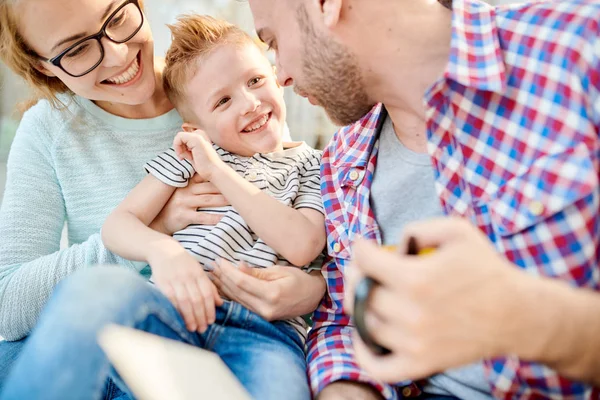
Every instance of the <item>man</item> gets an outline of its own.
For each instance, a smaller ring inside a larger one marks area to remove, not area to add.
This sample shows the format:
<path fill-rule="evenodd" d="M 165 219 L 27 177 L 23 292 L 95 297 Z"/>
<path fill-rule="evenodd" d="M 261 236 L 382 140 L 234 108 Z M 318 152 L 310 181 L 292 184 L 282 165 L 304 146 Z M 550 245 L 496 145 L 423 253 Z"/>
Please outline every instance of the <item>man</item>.
<path fill-rule="evenodd" d="M 600 231 L 599 143 L 600 119 L 600 4 L 593 0 L 552 1 L 495 9 L 477 0 L 434 1 L 416 0 L 249 0 L 259 37 L 276 51 L 280 82 L 325 108 L 332 120 L 343 125 L 358 122 L 337 132 L 323 156 L 322 179 L 330 260 L 322 267 L 330 290 L 317 312 L 309 346 L 311 386 L 319 399 L 396 397 L 424 393 L 464 396 L 465 389 L 482 389 L 478 360 L 484 359 L 486 387 L 497 398 L 586 398 L 600 396 L 592 384 L 600 385 L 600 297 L 592 291 L 599 287 Z M 386 188 L 398 195 L 394 182 L 403 175 L 387 152 L 388 167 L 378 169 L 384 131 L 393 132 L 404 148 L 415 153 L 428 151 L 434 168 L 435 186 L 442 210 L 453 217 L 410 224 L 387 220 L 403 209 L 406 193 L 395 202 L 385 198 Z M 376 340 L 392 350 L 392 355 L 375 356 L 355 336 L 352 348 L 352 323 L 342 307 L 351 308 L 352 286 L 344 296 L 344 279 L 354 270 L 350 286 L 364 274 L 382 283 L 372 294 L 366 323 Z M 404 223 L 400 249 L 411 235 L 421 247 L 437 247 L 435 254 L 416 258 L 384 251 L 357 238 L 386 243 L 396 242 L 397 222 Z M 377 382 L 415 381 L 412 386 L 389 386 Z M 464 373 L 451 369 L 472 362 Z"/>

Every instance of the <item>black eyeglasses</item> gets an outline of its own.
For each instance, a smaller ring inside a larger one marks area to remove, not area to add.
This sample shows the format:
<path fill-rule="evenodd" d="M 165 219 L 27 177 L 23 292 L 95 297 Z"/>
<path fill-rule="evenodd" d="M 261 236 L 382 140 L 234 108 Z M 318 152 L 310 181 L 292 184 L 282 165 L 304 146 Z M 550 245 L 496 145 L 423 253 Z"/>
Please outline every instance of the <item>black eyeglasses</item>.
<path fill-rule="evenodd" d="M 105 37 L 115 43 L 121 44 L 126 42 L 133 38 L 139 31 L 143 25 L 144 21 L 143 14 L 139 5 L 138 0 L 127 0 L 112 13 L 107 19 L 98 33 L 85 37 L 69 47 L 53 58 L 47 59 L 40 57 L 43 60 L 61 68 L 64 72 L 73 77 L 80 77 L 86 75 L 100 65 L 104 57 L 104 48 L 100 40 Z"/>

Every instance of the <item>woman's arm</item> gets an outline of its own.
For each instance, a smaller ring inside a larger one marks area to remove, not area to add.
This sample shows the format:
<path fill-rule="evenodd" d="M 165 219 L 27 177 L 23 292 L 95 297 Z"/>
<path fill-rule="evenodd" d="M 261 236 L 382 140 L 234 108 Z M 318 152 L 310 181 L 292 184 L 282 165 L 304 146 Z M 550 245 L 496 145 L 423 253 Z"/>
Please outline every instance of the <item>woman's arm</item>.
<path fill-rule="evenodd" d="M 43 123 L 26 115 L 22 121 L 12 146 L 8 162 L 7 181 L 0 211 L 0 335 L 9 340 L 18 340 L 29 334 L 36 323 L 40 312 L 57 283 L 72 273 L 93 264 L 120 264 L 131 269 L 136 268 L 135 264 L 116 256 L 105 248 L 98 233 L 92 235 L 84 242 L 60 251 L 60 240 L 65 221 L 65 206 L 60 185 L 54 169 L 51 152 L 52 146 L 51 138 L 39 133 Z"/>

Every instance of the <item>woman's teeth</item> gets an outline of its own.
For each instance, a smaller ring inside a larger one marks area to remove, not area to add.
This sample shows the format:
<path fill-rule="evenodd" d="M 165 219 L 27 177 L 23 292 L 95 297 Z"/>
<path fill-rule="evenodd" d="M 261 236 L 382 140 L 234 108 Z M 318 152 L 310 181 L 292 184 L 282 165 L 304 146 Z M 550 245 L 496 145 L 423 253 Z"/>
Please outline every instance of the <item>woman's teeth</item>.
<path fill-rule="evenodd" d="M 106 79 L 106 82 L 113 84 L 124 84 L 132 80 L 136 75 L 139 70 L 139 65 L 138 58 L 136 57 L 130 67 L 122 74 L 114 78 Z"/>
<path fill-rule="evenodd" d="M 269 114 L 266 114 L 259 120 L 251 125 L 247 127 L 242 131 L 247 132 L 251 132 L 256 130 L 260 128 L 267 123 L 267 122 L 269 118 Z"/>

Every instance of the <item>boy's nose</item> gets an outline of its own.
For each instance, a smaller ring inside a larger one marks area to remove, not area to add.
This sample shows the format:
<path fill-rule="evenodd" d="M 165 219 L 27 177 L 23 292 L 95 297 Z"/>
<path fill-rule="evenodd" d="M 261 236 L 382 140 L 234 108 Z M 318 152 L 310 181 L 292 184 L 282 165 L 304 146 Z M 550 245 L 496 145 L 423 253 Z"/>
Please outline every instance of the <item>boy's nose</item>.
<path fill-rule="evenodd" d="M 261 103 L 259 99 L 254 95 L 250 93 L 247 92 L 245 98 L 244 106 L 242 109 L 242 115 L 248 114 L 253 112 L 257 110 Z"/>

